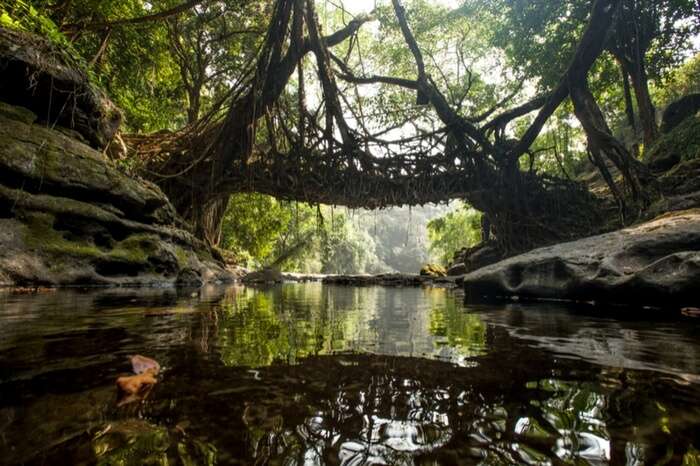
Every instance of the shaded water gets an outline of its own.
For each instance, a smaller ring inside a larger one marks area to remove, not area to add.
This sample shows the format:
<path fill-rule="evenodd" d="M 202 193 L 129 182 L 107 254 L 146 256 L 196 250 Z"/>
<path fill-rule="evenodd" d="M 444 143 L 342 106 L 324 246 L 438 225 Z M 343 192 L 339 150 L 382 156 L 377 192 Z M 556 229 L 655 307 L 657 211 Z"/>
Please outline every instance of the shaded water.
<path fill-rule="evenodd" d="M 146 464 L 397 465 L 510 464 L 700 464 L 700 318 L 658 316 L 650 312 L 611 313 L 549 305 L 464 306 L 459 291 L 441 289 L 344 288 L 312 284 L 290 284 L 267 289 L 205 288 L 196 293 L 156 290 L 59 291 L 34 295 L 0 294 L 0 464 Z M 159 381 L 143 400 L 123 404 L 116 394 L 115 378 L 130 371 L 129 354 L 152 356 L 163 366 Z"/>

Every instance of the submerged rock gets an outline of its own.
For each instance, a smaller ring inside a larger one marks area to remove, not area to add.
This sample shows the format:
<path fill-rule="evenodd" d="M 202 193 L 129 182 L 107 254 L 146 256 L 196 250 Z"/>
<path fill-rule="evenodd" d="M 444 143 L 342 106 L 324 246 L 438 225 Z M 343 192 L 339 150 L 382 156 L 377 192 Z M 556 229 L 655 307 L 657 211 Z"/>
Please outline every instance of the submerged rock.
<path fill-rule="evenodd" d="M 470 273 L 461 278 L 468 300 L 475 301 L 517 297 L 527 299 L 554 299 L 656 306 L 698 306 L 700 300 L 700 208 L 670 213 L 645 223 L 618 231 L 539 249 L 505 260 Z"/>
<path fill-rule="evenodd" d="M 76 284 L 129 285 L 174 284 L 186 278 L 189 283 L 231 280 L 223 264 L 214 260 L 207 246 L 181 227 L 173 208 L 158 186 L 121 172 L 99 152 L 62 132 L 34 123 L 27 110 L 0 103 L 0 251 L 0 285 L 72 285 Z"/>
<path fill-rule="evenodd" d="M 454 285 L 454 278 L 448 277 L 436 277 L 414 274 L 388 273 L 375 275 L 330 275 L 323 278 L 322 283 L 327 284 L 358 286 L 373 286 L 408 287 L 416 287 L 424 285 Z"/>

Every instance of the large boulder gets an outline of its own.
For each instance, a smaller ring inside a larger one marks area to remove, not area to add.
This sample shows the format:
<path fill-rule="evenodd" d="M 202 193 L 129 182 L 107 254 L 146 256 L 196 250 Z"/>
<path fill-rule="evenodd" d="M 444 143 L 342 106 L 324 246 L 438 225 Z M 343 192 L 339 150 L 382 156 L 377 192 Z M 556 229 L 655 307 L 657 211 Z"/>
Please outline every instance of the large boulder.
<path fill-rule="evenodd" d="M 91 84 L 87 74 L 67 52 L 58 48 L 47 39 L 34 35 L 0 27 L 0 100 L 16 106 L 21 106 L 29 109 L 52 127 L 57 125 L 76 132 L 93 148 L 102 149 L 110 143 L 118 129 L 122 118 L 120 111 L 100 89 Z"/>
<path fill-rule="evenodd" d="M 0 103 L 0 285 L 61 285 L 90 284 L 111 285 L 190 284 L 229 279 L 224 266 L 213 258 L 208 247 L 179 226 L 180 222 L 168 200 L 156 185 L 121 172 L 98 151 L 62 132 L 34 123 L 36 116 L 29 110 Z"/>
<path fill-rule="evenodd" d="M 464 248 L 456 252 L 453 258 L 453 263 L 447 271 L 447 276 L 458 276 L 486 266 L 494 263 L 502 259 L 503 255 L 494 242 L 485 242 L 469 248 Z"/>
<path fill-rule="evenodd" d="M 663 133 L 667 133 L 673 130 L 682 122 L 686 119 L 697 114 L 700 110 L 700 94 L 689 94 L 668 105 L 668 107 L 664 110 L 662 118 L 661 130 Z"/>
<path fill-rule="evenodd" d="M 242 279 L 243 283 L 258 284 L 264 284 L 279 283 L 283 282 L 284 278 L 282 272 L 276 269 L 267 267 L 257 271 L 251 272 L 245 275 Z"/>
<path fill-rule="evenodd" d="M 673 130 L 660 136 L 660 137 L 645 155 L 645 159 L 648 165 L 652 170 L 661 172 L 669 170 L 680 163 L 698 159 L 700 158 L 700 114 L 692 114 L 679 123 Z"/>
<path fill-rule="evenodd" d="M 670 213 L 648 222 L 618 231 L 539 249 L 508 259 L 467 274 L 461 279 L 468 300 L 477 301 L 518 297 L 522 299 L 548 299 L 650 306 L 700 306 L 700 208 Z"/>

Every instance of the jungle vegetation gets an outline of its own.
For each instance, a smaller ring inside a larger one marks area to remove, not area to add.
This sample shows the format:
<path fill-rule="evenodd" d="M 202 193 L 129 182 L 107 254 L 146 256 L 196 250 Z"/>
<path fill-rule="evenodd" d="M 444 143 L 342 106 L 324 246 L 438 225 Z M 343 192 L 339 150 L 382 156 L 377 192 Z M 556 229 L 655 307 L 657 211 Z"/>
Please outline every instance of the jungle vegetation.
<path fill-rule="evenodd" d="M 337 272 L 401 269 L 395 231 L 393 240 L 373 238 L 371 220 L 358 223 L 353 213 L 330 205 L 375 209 L 395 205 L 462 200 L 456 209 L 435 210 L 435 218 L 416 222 L 429 228 L 413 236 L 429 238 L 432 255 L 447 263 L 455 249 L 480 241 L 479 218 L 487 215 L 496 243 L 507 254 L 628 224 L 641 216 L 658 194 L 653 175 L 641 161 L 659 137 L 658 110 L 682 95 L 700 91 L 698 44 L 700 4 L 694 0 L 470 0 L 457 1 L 397 0 L 375 2 L 363 13 L 339 2 L 297 0 L 1 0 L 0 25 L 38 33 L 55 42 L 108 93 L 124 114 L 120 148 L 112 157 L 126 172 L 156 181 L 199 237 L 232 252 L 246 262 L 312 271 Z M 607 196 L 592 194 L 584 172 L 592 171 L 605 182 Z M 383 216 L 387 233 L 402 214 Z M 427 260 L 424 243 L 413 254 Z"/>

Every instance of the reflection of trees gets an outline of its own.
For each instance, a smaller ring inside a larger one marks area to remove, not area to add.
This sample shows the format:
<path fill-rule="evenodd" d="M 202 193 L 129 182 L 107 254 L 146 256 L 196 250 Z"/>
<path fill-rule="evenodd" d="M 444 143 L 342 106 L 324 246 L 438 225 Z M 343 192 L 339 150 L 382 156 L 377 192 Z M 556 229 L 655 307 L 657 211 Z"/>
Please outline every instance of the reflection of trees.
<path fill-rule="evenodd" d="M 236 294 L 224 298 L 219 304 L 221 320 L 216 323 L 217 346 L 226 365 L 257 367 L 265 366 L 277 361 L 295 364 L 301 358 L 314 355 L 353 351 L 398 355 L 435 357 L 464 365 L 468 359 L 485 351 L 486 328 L 478 315 L 465 313 L 446 289 L 414 289 L 338 287 L 314 284 L 310 285 L 287 285 L 265 289 L 240 288 Z"/>
<path fill-rule="evenodd" d="M 580 387 L 549 380 L 532 385 L 543 394 L 540 403 L 531 406 L 529 416 L 517 408 L 491 397 L 488 390 L 482 391 L 464 380 L 479 375 L 463 372 L 454 384 L 443 385 L 449 378 L 436 383 L 439 372 L 451 367 L 425 362 L 414 370 L 399 369 L 397 374 L 361 374 L 363 364 L 348 366 L 350 388 L 341 383 L 323 399 L 314 400 L 311 414 L 298 424 L 289 424 L 278 415 L 284 408 L 275 409 L 266 404 L 256 409 L 257 415 L 244 415 L 251 433 L 251 451 L 257 461 L 288 465 L 323 464 L 330 463 L 351 466 L 381 464 L 414 465 L 418 456 L 430 464 L 442 447 L 456 448 L 459 457 L 486 464 L 558 463 L 584 459 L 594 459 L 599 452 L 603 460 L 608 437 L 599 407 L 603 396 Z M 411 365 L 411 361 L 394 360 L 388 363 L 393 366 Z M 422 374 L 421 378 L 407 377 L 407 371 L 413 375 Z M 599 443 L 587 441 L 594 437 Z"/>
<path fill-rule="evenodd" d="M 528 388 L 551 393 L 551 396 L 540 400 L 533 400 L 531 404 L 539 409 L 521 416 L 515 424 L 515 434 L 525 438 L 546 439 L 554 444 L 551 449 L 559 460 L 570 462 L 581 460 L 595 463 L 610 461 L 610 435 L 606 427 L 605 416 L 608 400 L 608 396 L 595 392 L 590 384 L 572 383 L 554 379 L 548 379 L 528 384 Z M 544 455 L 531 448 L 518 448 L 521 455 L 533 461 L 541 461 Z"/>
<path fill-rule="evenodd" d="M 267 290 L 244 289 L 231 300 L 224 300 L 221 304 L 221 321 L 218 326 L 217 344 L 220 348 L 222 361 L 227 365 L 257 367 L 265 366 L 279 360 L 293 365 L 302 357 L 352 349 L 350 343 L 362 331 L 361 327 L 366 324 L 367 314 L 372 312 L 372 306 L 367 306 L 367 296 L 362 295 L 361 290 L 349 288 L 337 293 L 329 292 L 328 288 L 318 285 L 292 286 L 274 287 Z"/>
<path fill-rule="evenodd" d="M 7 464 L 46 458 L 45 464 L 67 463 L 72 459 L 95 458 L 107 463 L 172 460 L 188 464 L 226 463 L 313 464 L 537 464 L 699 464 L 698 452 L 699 388 L 691 379 L 634 369 L 633 361 L 697 373 L 697 347 L 692 345 L 693 328 L 684 327 L 664 339 L 661 330 L 625 320 L 593 326 L 584 317 L 517 307 L 511 312 L 466 313 L 447 290 L 332 287 L 319 285 L 288 285 L 258 290 L 234 286 L 225 292 L 203 288 L 197 296 L 150 292 L 139 301 L 119 290 L 98 296 L 116 297 L 119 305 L 106 309 L 95 304 L 97 295 L 62 292 L 35 298 L 46 309 L 44 313 L 15 298 L 1 302 L 8 327 L 0 327 L 0 350 L 4 365 L 0 370 L 0 456 Z M 114 370 L 127 369 L 125 356 L 145 349 L 165 367 L 164 374 L 145 403 L 117 409 L 114 398 Z M 440 355 L 453 348 L 446 361 L 385 355 Z M 356 354 L 347 350 L 371 350 L 381 355 Z M 448 364 L 470 358 L 466 368 Z M 559 356 L 582 352 L 577 359 Z M 50 394 L 58 388 L 66 394 Z M 339 352 L 343 355 L 314 356 Z"/>
<path fill-rule="evenodd" d="M 512 371 L 505 360 L 502 374 L 494 373 L 495 366 L 491 364 L 462 368 L 436 361 L 398 358 L 345 355 L 342 363 L 331 357 L 309 358 L 292 370 L 279 366 L 261 371 L 266 388 L 273 384 L 275 393 L 285 393 L 270 404 L 270 394 L 250 404 L 259 413 L 253 422 L 246 423 L 252 433 L 249 450 L 254 457 L 273 464 L 297 465 L 308 464 L 373 465 L 451 464 L 455 463 L 476 464 L 652 464 L 695 459 L 696 452 L 691 446 L 698 413 L 679 420 L 677 411 L 659 402 L 653 384 L 644 384 L 643 379 L 628 379 L 634 388 L 613 382 L 621 373 L 605 374 L 610 386 L 594 380 L 600 374 L 589 366 L 578 367 L 577 372 L 584 381 L 564 380 L 553 376 L 539 357 L 524 352 L 523 357 L 543 370 Z M 275 385 L 275 378 L 284 377 L 288 370 L 305 383 L 294 385 Z M 286 416 L 288 401 L 307 407 L 293 416 Z M 527 374 L 551 374 L 528 382 Z"/>
<path fill-rule="evenodd" d="M 329 398 L 316 401 L 316 408 L 297 425 L 286 424 L 275 408 L 265 403 L 245 408 L 244 419 L 250 433 L 250 450 L 255 458 L 256 464 L 317 465 L 330 463 L 351 466 L 376 464 L 413 465 L 416 454 L 428 453 L 447 444 L 453 435 L 446 410 L 450 397 L 445 390 L 425 387 L 419 381 L 385 375 L 377 375 L 358 383 L 352 391 L 340 390 L 329 394 Z"/>
<path fill-rule="evenodd" d="M 484 353 L 486 349 L 486 326 L 481 317 L 477 314 L 465 312 L 464 308 L 458 305 L 454 299 L 446 299 L 435 305 L 430 314 L 429 330 L 431 335 L 442 338 L 438 343 L 441 347 L 440 354 L 455 362 L 461 362 L 467 359 Z"/>

